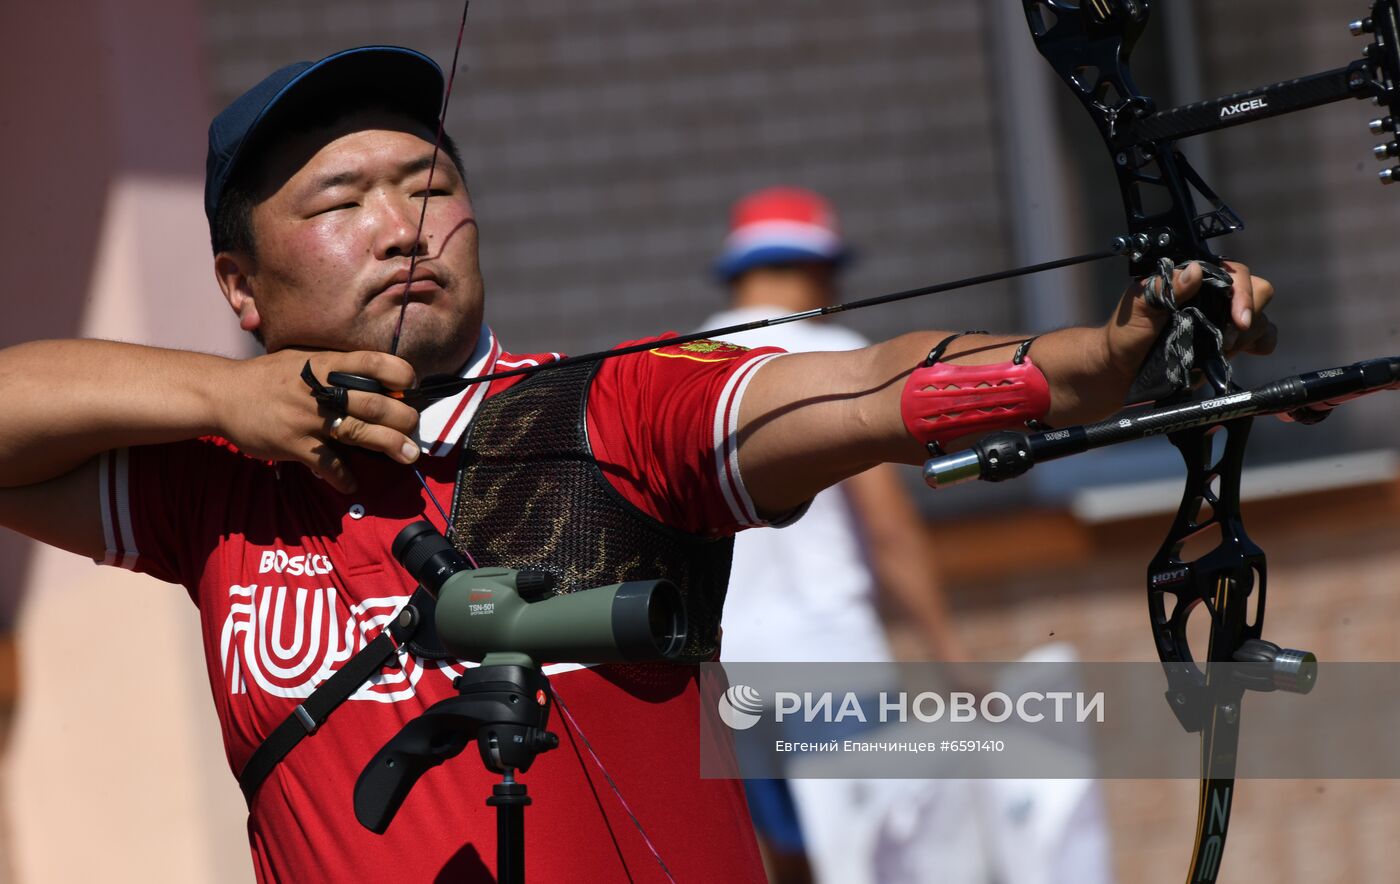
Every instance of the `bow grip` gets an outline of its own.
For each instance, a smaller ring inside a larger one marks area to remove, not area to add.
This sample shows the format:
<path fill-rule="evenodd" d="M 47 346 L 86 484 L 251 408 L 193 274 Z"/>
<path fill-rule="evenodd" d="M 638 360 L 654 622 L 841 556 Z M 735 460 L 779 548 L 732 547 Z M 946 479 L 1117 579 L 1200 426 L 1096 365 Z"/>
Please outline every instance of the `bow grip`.
<path fill-rule="evenodd" d="M 1168 376 L 1168 366 L 1177 361 L 1172 340 L 1172 328 L 1169 324 L 1159 334 L 1136 376 L 1125 400 L 1125 406 L 1150 401 L 1157 402 L 1190 389 L 1194 384 L 1194 378 L 1182 386 L 1174 385 Z M 1208 331 L 1197 326 L 1194 330 L 1190 345 L 1194 354 L 1194 373 L 1203 371 L 1218 394 L 1227 392 L 1230 385 L 1224 354 L 1218 349 L 1214 337 Z M 1192 302 L 1217 329 L 1225 330 L 1233 321 L 1230 316 L 1230 295 L 1204 286 Z"/>

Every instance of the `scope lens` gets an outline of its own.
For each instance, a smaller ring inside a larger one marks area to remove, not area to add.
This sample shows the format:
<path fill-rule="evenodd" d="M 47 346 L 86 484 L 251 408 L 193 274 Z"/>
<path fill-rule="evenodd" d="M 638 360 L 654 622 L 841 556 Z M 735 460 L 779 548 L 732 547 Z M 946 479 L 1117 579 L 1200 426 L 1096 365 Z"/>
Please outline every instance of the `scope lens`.
<path fill-rule="evenodd" d="M 471 568 L 465 559 L 431 523 L 421 520 L 408 525 L 398 534 L 391 547 L 394 556 L 415 580 L 431 593 L 437 595 L 447 580 L 457 573 Z"/>
<path fill-rule="evenodd" d="M 667 579 L 628 581 L 619 585 L 613 600 L 611 616 L 614 642 L 624 659 L 638 661 L 673 659 L 680 654 L 685 644 L 688 626 L 687 616 L 679 589 Z"/>
<path fill-rule="evenodd" d="M 687 637 L 687 624 L 682 600 L 678 589 L 672 584 L 667 582 L 657 586 L 649 597 L 648 616 L 650 630 L 658 652 L 662 658 L 672 658 L 680 653 Z"/>

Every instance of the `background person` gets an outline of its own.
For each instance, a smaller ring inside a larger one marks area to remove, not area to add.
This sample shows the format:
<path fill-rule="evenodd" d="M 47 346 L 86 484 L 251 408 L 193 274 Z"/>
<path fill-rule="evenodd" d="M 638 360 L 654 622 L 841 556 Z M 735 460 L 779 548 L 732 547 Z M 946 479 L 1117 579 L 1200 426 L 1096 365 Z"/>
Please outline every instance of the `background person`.
<path fill-rule="evenodd" d="M 851 884 L 936 881 L 946 884 L 985 884 L 1013 870 L 1017 881 L 1108 882 L 1111 878 L 1101 800 L 1092 784 L 1069 781 L 1035 785 L 997 781 L 800 778 L 746 780 L 746 792 L 765 857 L 778 880 Z M 927 659 L 959 664 L 971 660 L 957 634 L 942 583 L 925 550 L 924 522 L 895 465 L 882 463 L 817 494 L 802 519 L 781 529 L 744 532 L 737 536 L 723 621 L 722 661 L 883 663 L 895 659 L 882 620 L 882 612 L 911 626 Z M 732 326 L 830 306 L 840 302 L 840 278 L 852 256 L 831 203 L 815 192 L 797 187 L 770 187 L 736 201 L 715 273 L 728 292 L 728 308 L 706 318 L 701 328 Z M 871 344 L 860 333 L 821 318 L 738 333 L 721 338 L 747 347 L 776 346 L 791 352 L 856 350 Z M 1027 836 L 1012 847 L 1007 841 L 1013 829 L 1042 830 L 1057 817 L 1072 819 L 1083 847 L 1072 854 Z"/>

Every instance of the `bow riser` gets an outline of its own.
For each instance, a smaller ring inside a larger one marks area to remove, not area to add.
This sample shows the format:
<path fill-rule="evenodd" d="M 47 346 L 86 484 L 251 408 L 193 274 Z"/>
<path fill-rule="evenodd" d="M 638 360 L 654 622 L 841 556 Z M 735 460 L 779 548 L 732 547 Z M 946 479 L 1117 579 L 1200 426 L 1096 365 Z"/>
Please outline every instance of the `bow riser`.
<path fill-rule="evenodd" d="M 1148 602 L 1154 640 L 1168 680 L 1167 702 L 1186 732 L 1201 733 L 1201 801 L 1196 842 L 1188 880 L 1189 884 L 1210 884 L 1216 880 L 1229 824 L 1244 684 L 1195 663 L 1237 663 L 1236 652 L 1248 642 L 1261 642 L 1267 579 L 1265 554 L 1245 533 L 1240 511 L 1240 478 L 1252 417 L 1173 433 L 1169 438 L 1181 453 L 1188 470 L 1182 501 L 1168 535 L 1148 568 Z M 1208 644 L 1203 658 L 1193 653 L 1187 634 L 1191 615 L 1203 607 L 1210 624 Z M 1189 562 L 1181 557 L 1186 544 L 1208 533 L 1219 534 L 1217 546 Z M 1214 457 L 1218 433 L 1226 437 L 1218 460 Z"/>
<path fill-rule="evenodd" d="M 1247 417 L 1218 426 L 1200 427 L 1173 434 L 1169 438 L 1181 453 L 1188 470 L 1182 501 L 1164 542 L 1148 568 L 1149 607 L 1158 654 L 1164 663 L 1235 662 L 1234 652 L 1248 640 L 1260 638 L 1266 587 L 1266 564 L 1263 550 L 1249 538 L 1244 528 L 1240 508 L 1240 477 L 1252 419 Z M 1204 686 L 1204 676 L 1194 666 L 1168 669 L 1170 686 L 1182 697 L 1170 697 L 1180 717 L 1187 704 L 1181 700 Z M 1195 608 L 1205 604 L 1211 623 L 1209 647 L 1204 657 L 1193 654 L 1187 636 L 1187 623 Z M 1219 540 L 1210 551 L 1190 561 L 1180 558 L 1188 542 L 1213 533 Z M 1219 460 L 1214 456 L 1217 433 L 1226 436 Z M 1181 721 L 1190 732 L 1200 730 L 1199 722 Z M 1254 594 L 1254 618 L 1246 608 Z M 1168 595 L 1175 601 L 1168 611 Z"/>
<path fill-rule="evenodd" d="M 1140 280 L 1192 260 L 1220 263 L 1206 240 L 1243 228 L 1240 219 L 1214 194 L 1168 138 L 1150 142 L 1131 135 L 1138 121 L 1155 113 L 1156 103 L 1138 90 L 1130 70 L 1131 53 L 1151 17 L 1148 0 L 1095 0 L 1071 6 L 1066 0 L 1023 0 L 1023 7 L 1037 48 L 1068 86 L 1094 121 L 1112 159 L 1125 214 L 1126 232 L 1115 240 L 1115 246 L 1129 256 L 1131 276 Z M 1182 390 L 1185 381 L 1167 382 L 1168 366 L 1181 363 L 1180 340 L 1174 346 L 1166 331 L 1153 348 L 1130 394 L 1130 401 L 1156 400 Z M 1197 331 L 1186 345 L 1197 354 L 1193 362 L 1206 369 L 1218 393 L 1229 388 L 1229 372 L 1217 347 Z M 1229 322 L 1229 301 L 1215 293 L 1198 298 L 1197 308 L 1214 328 L 1224 328 Z M 1194 194 L 1199 193 L 1211 202 L 1211 212 L 1199 213 Z"/>
<path fill-rule="evenodd" d="M 1134 136 L 1136 122 L 1155 113 L 1155 103 L 1139 91 L 1130 72 L 1131 52 L 1149 21 L 1150 8 L 1146 0 L 1100 0 L 1072 6 L 1061 0 L 1022 0 L 1036 47 L 1089 113 L 1112 157 L 1127 221 L 1127 234 L 1118 240 L 1130 256 L 1130 272 L 1139 279 L 1157 272 L 1160 257 L 1179 263 L 1194 259 L 1219 260 L 1205 244 L 1206 235 L 1224 234 L 1243 226 L 1228 208 L 1214 200 L 1217 220 L 1203 227 L 1189 184 L 1200 180 L 1169 139 L 1149 140 Z"/>

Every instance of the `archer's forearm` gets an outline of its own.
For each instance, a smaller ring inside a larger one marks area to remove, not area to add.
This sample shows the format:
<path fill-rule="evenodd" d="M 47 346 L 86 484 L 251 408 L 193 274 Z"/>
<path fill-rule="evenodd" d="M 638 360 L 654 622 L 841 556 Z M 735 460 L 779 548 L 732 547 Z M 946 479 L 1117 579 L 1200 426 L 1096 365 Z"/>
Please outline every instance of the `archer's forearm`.
<path fill-rule="evenodd" d="M 1057 330 L 1035 338 L 1027 354 L 1049 381 L 1050 407 L 1043 420 L 1053 426 L 1066 426 L 1101 419 L 1120 407 L 1132 378 L 1131 370 L 1113 366 L 1109 357 L 1107 337 L 1102 327 L 1077 327 Z M 878 385 L 876 394 L 856 401 L 866 413 L 860 423 L 873 428 L 881 442 L 881 460 L 920 464 L 928 452 L 908 434 L 900 410 L 900 397 L 909 375 L 924 360 L 930 348 L 948 336 L 941 332 L 908 334 L 866 349 L 870 362 L 868 379 L 891 379 Z M 942 356 L 943 361 L 959 365 L 978 365 L 1008 362 L 1026 336 L 996 335 L 969 335 L 953 341 Z M 973 437 L 946 445 L 951 449 L 964 447 Z"/>
<path fill-rule="evenodd" d="M 756 374 L 745 395 L 740 414 L 740 462 L 746 486 L 761 511 L 770 516 L 791 509 L 824 488 L 881 462 L 921 463 L 928 453 L 905 429 L 899 401 L 908 376 L 950 332 L 915 332 L 853 352 L 793 354 L 771 361 Z M 1042 335 L 1031 346 L 1030 355 L 1049 380 L 1052 402 L 1046 421 L 1061 426 L 1102 418 L 1120 405 L 1132 378 L 1129 371 L 1111 364 L 1104 328 L 1071 328 Z M 1025 336 L 979 335 L 960 338 L 947 349 L 944 359 L 961 365 L 1007 362 Z M 952 441 L 950 450 L 970 444 L 976 437 Z"/>
<path fill-rule="evenodd" d="M 0 399 L 4 404 L 4 420 L 0 422 L 0 488 L 34 484 L 70 471 L 102 451 L 125 446 L 174 441 L 218 432 L 218 391 L 231 385 L 230 371 L 237 361 L 203 354 L 97 340 L 55 340 L 26 343 L 0 351 Z"/>

